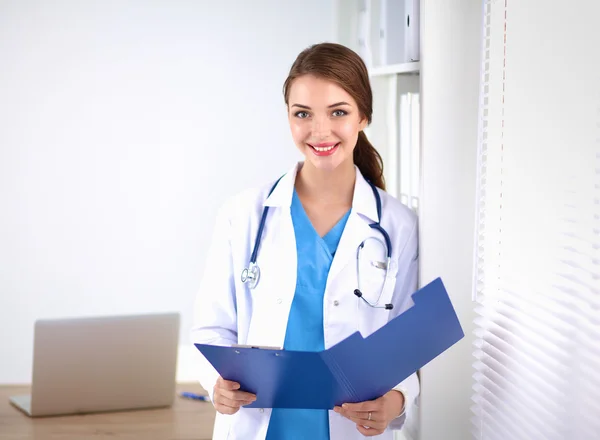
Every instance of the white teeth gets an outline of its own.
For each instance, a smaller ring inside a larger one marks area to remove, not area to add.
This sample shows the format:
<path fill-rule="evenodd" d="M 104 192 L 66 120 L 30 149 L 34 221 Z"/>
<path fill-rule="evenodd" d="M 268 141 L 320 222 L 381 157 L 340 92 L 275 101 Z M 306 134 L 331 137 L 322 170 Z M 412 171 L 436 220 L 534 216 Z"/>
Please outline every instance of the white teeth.
<path fill-rule="evenodd" d="M 319 147 L 313 146 L 314 149 L 319 152 L 326 152 L 331 150 L 338 144 L 333 145 L 328 147 Z"/>

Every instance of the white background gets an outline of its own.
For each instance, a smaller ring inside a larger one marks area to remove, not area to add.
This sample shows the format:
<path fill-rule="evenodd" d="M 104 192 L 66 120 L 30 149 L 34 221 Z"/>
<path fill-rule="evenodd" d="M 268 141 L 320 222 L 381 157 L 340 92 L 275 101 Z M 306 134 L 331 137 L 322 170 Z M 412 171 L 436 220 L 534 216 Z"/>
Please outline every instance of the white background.
<path fill-rule="evenodd" d="M 300 157 L 291 140 L 281 88 L 296 55 L 308 45 L 333 38 L 333 7 L 330 1 L 281 2 L 277 0 L 245 1 L 64 1 L 1 0 L 0 9 L 0 383 L 29 383 L 31 376 L 34 320 L 42 318 L 138 313 L 175 310 L 182 313 L 181 344 L 189 344 L 192 306 L 218 206 L 224 198 L 250 185 L 261 184 L 282 174 Z M 179 379 L 194 378 L 181 361 Z"/>

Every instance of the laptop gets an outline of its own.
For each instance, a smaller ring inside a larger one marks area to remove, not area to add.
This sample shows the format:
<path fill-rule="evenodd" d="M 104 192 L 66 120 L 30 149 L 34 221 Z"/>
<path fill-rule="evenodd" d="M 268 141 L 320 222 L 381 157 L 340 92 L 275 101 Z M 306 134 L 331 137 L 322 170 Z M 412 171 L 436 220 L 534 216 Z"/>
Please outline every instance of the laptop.
<path fill-rule="evenodd" d="M 176 374 L 180 319 L 179 312 L 154 314 L 37 320 L 35 324 L 33 365 L 31 395 L 11 397 L 9 402 L 31 417 L 77 414 L 172 406 L 176 392 Z"/>

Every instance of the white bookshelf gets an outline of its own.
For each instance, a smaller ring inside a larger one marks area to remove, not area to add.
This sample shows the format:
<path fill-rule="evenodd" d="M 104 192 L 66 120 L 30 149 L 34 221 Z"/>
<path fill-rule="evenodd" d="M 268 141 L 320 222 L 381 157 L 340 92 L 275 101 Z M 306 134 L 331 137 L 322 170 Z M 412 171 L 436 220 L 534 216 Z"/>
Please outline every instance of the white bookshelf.
<path fill-rule="evenodd" d="M 418 75 L 420 71 L 420 62 L 416 61 L 415 62 L 411 62 L 394 64 L 382 66 L 373 67 L 369 69 L 369 74 L 371 78 L 390 75 L 403 74 L 414 74 Z"/>

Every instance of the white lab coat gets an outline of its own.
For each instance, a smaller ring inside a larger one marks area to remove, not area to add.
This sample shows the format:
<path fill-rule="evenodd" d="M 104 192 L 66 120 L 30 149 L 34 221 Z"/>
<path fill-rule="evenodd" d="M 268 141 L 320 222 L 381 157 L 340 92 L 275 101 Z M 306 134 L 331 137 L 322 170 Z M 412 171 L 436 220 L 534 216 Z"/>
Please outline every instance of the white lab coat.
<path fill-rule="evenodd" d="M 217 345 L 246 344 L 283 347 L 289 312 L 295 292 L 297 271 L 297 255 L 294 231 L 290 209 L 295 179 L 299 163 L 283 177 L 271 195 L 267 195 L 274 182 L 270 182 L 262 188 L 244 191 L 226 202 L 220 210 L 194 310 L 194 324 L 191 334 L 192 342 Z M 411 295 L 417 288 L 418 237 L 416 216 L 396 199 L 381 190 L 382 216 L 380 223 L 389 234 L 392 244 L 392 264 L 379 305 L 393 303 L 393 311 L 371 308 L 352 293 L 357 287 L 356 252 L 360 243 L 370 236 L 384 238 L 368 225 L 377 220 L 376 202 L 370 186 L 357 168 L 352 208 L 330 268 L 323 302 L 324 348 L 329 348 L 358 330 L 366 337 L 412 305 Z M 241 408 L 235 415 L 216 414 L 213 440 L 265 440 L 271 409 Z M 248 266 L 264 205 L 270 207 L 256 261 L 262 273 L 257 287 L 251 291 L 240 279 L 242 270 Z M 354 423 L 330 410 L 330 435 L 332 440 L 349 440 L 363 438 Z M 218 377 L 216 371 L 197 351 L 199 381 L 212 397 L 213 387 Z M 414 374 L 395 387 L 406 395 L 406 412 L 410 412 L 419 393 L 418 377 Z M 368 290 L 371 283 L 379 290 L 383 279 L 383 270 L 375 269 L 369 274 L 361 274 L 361 289 Z M 389 429 L 373 439 L 393 439 Z M 389 428 L 402 427 L 404 416 L 393 421 Z"/>

